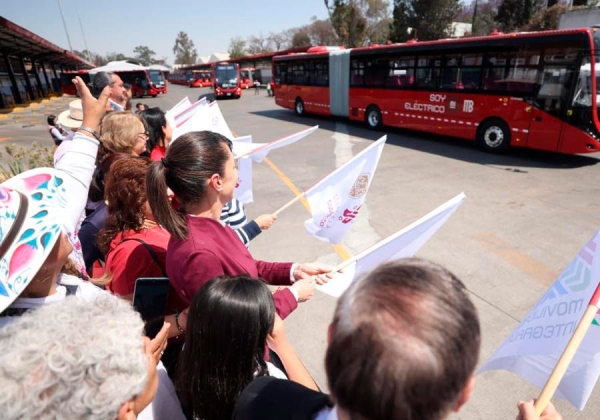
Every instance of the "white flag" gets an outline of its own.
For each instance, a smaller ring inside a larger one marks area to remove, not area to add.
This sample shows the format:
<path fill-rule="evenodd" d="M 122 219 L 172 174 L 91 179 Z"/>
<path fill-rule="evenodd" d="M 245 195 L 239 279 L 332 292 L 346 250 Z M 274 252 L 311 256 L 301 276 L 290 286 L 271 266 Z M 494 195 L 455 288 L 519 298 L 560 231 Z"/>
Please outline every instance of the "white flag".
<path fill-rule="evenodd" d="M 316 287 L 323 292 L 338 298 L 346 290 L 355 278 L 371 270 L 376 266 L 387 261 L 414 256 L 417 252 L 449 218 L 465 200 L 465 194 L 461 193 L 436 209 L 405 228 L 363 251 L 353 258 L 354 262 L 349 266 L 344 268 L 343 272 L 337 274 L 327 284 Z"/>
<path fill-rule="evenodd" d="M 211 125 L 210 120 L 210 111 L 205 98 L 202 99 L 193 104 L 175 117 L 175 125 L 173 128 L 172 141 L 175 141 L 180 136 L 189 132 L 196 131 L 210 130 Z"/>
<path fill-rule="evenodd" d="M 486 363 L 479 369 L 479 373 L 484 371 L 500 369 L 511 371 L 539 387 L 543 387 L 571 337 L 597 288 L 600 280 L 600 229 L 594 236 L 580 251 L 536 305 Z M 555 395 L 568 400 L 579 410 L 583 409 L 600 375 L 600 316 L 597 315 L 561 382 Z"/>
<path fill-rule="evenodd" d="M 274 141 L 266 144 L 255 143 L 252 149 L 245 152 L 244 156 L 249 156 L 253 160 L 257 162 L 261 162 L 271 150 L 286 146 L 295 142 L 303 138 L 317 130 L 318 126 L 313 127 L 280 139 Z"/>
<path fill-rule="evenodd" d="M 186 109 L 191 105 L 191 103 L 188 97 L 186 96 L 173 107 L 169 110 L 166 113 L 166 117 L 167 119 L 171 124 L 173 127 L 175 124 L 175 116 L 182 112 Z"/>
<path fill-rule="evenodd" d="M 211 127 L 206 129 L 220 134 L 226 137 L 231 140 L 234 140 L 234 137 L 224 118 L 217 102 L 218 101 L 213 101 L 209 106 L 211 113 Z"/>
<path fill-rule="evenodd" d="M 235 197 L 244 204 L 253 202 L 252 167 L 252 160 L 247 157 L 237 159 L 238 171 L 238 185 L 235 191 Z M 252 136 L 246 136 L 242 137 L 234 138 L 232 143 L 233 149 L 233 154 L 236 155 L 236 151 L 241 146 L 252 144 Z"/>
<path fill-rule="evenodd" d="M 305 226 L 308 233 L 323 241 L 336 244 L 341 242 L 358 214 L 363 203 L 376 170 L 387 136 L 381 138 L 324 178 L 305 192 L 305 196 L 309 203 L 313 218 L 306 221 Z"/>

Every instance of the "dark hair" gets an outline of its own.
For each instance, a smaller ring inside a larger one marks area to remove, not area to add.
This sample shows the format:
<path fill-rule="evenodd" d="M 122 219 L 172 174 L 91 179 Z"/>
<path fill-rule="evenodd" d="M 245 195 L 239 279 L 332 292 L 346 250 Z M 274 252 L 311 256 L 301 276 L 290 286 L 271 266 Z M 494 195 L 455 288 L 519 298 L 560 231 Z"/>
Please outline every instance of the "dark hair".
<path fill-rule="evenodd" d="M 98 247 L 102 254 L 107 255 L 110 248 L 110 244 L 117 234 L 129 230 L 139 231 L 142 227 L 145 219 L 144 214 L 144 205 L 147 201 L 146 190 L 146 174 L 151 162 L 147 158 L 125 155 L 126 157 L 113 161 L 108 172 L 105 176 L 105 198 L 108 203 L 107 207 L 108 215 L 104 228 L 98 233 L 97 240 Z"/>
<path fill-rule="evenodd" d="M 433 263 L 413 258 L 392 262 L 378 267 L 365 277 L 353 283 L 338 302 L 332 324 L 331 339 L 326 355 L 326 371 L 332 396 L 341 409 L 352 419 L 405 419 L 438 420 L 446 417 L 460 398 L 477 364 L 480 346 L 480 327 L 477 312 L 462 282 L 446 269 Z"/>
<path fill-rule="evenodd" d="M 142 103 L 137 103 L 136 105 L 136 109 L 140 107 L 141 106 L 145 108 L 145 105 Z"/>
<path fill-rule="evenodd" d="M 187 236 L 188 228 L 185 216 L 185 207 L 190 204 L 198 203 L 205 197 L 207 190 L 207 183 L 213 174 L 224 176 L 225 165 L 230 155 L 222 145 L 228 146 L 231 150 L 231 141 L 220 134 L 209 131 L 188 132 L 179 137 L 176 142 L 172 143 L 167 150 L 166 157 L 161 160 L 152 163 L 148 172 L 147 183 L 147 194 L 149 203 L 158 224 L 162 226 L 174 237 L 183 239 Z M 168 187 L 172 190 L 181 206 L 179 211 L 173 210 L 167 195 Z"/>
<path fill-rule="evenodd" d="M 97 98 L 105 87 L 114 85 L 114 81 L 113 77 L 114 73 L 102 71 L 95 74 L 93 81 L 89 85 L 92 95 Z"/>
<path fill-rule="evenodd" d="M 56 125 L 54 121 L 56 118 L 56 116 L 54 115 L 48 115 L 47 120 L 48 124 L 52 126 L 54 126 Z"/>
<path fill-rule="evenodd" d="M 109 171 L 112 164 L 118 160 L 132 156 L 131 154 L 123 153 L 115 153 L 107 151 L 100 160 L 97 160 L 96 168 L 94 172 L 88 193 L 88 199 L 93 202 L 96 202 L 104 200 L 105 184 L 105 178 Z"/>
<path fill-rule="evenodd" d="M 148 140 L 148 150 L 152 151 L 157 146 L 164 146 L 165 137 L 163 129 L 168 124 L 164 112 L 158 106 L 153 108 L 148 108 L 141 112 L 140 115 L 147 125 L 149 137 Z"/>
<path fill-rule="evenodd" d="M 124 82 L 123 84 L 123 88 L 127 90 L 131 89 L 131 84 L 127 82 Z"/>
<path fill-rule="evenodd" d="M 179 360 L 176 384 L 179 398 L 192 417 L 207 420 L 227 419 L 231 417 L 235 401 L 242 390 L 256 377 L 268 374 L 264 356 L 267 335 L 272 331 L 275 317 L 275 308 L 272 295 L 268 287 L 261 280 L 243 276 L 232 277 L 222 276 L 209 281 L 201 288 L 193 299 L 187 321 L 187 330 L 185 344 Z"/>

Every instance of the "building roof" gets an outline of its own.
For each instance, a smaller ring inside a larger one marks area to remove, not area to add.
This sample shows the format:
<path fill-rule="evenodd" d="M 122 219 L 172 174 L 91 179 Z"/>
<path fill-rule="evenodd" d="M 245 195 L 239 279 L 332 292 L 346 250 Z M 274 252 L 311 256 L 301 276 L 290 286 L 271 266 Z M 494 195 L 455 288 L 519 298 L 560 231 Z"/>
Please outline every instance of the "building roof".
<path fill-rule="evenodd" d="M 9 55 L 22 55 L 30 59 L 76 67 L 83 69 L 95 68 L 94 64 L 65 49 L 61 48 L 54 44 L 22 27 L 0 16 L 0 50 Z"/>
<path fill-rule="evenodd" d="M 130 63 L 124 60 L 122 61 L 112 61 L 108 63 L 104 66 L 94 68 L 90 70 L 90 74 L 94 74 L 102 71 L 109 72 L 117 72 L 146 70 L 146 67 Z"/>

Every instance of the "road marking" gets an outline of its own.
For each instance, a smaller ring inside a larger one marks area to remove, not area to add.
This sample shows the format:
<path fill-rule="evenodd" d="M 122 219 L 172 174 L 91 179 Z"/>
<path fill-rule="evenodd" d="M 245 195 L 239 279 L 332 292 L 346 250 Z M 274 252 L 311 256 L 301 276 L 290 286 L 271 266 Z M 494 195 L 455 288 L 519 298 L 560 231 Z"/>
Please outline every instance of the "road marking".
<path fill-rule="evenodd" d="M 262 161 L 272 170 L 276 173 L 294 194 L 296 196 L 300 196 L 303 192 L 295 186 L 295 184 L 271 161 L 265 157 Z M 339 244 L 332 244 L 333 248 L 336 252 L 343 260 L 348 260 L 351 256 L 346 250 L 343 245 Z M 307 200 L 303 197 L 300 199 L 306 210 L 310 213 L 310 206 Z"/>
<path fill-rule="evenodd" d="M 474 235 L 475 240 L 479 242 L 484 247 L 507 262 L 515 268 L 530 276 L 540 283 L 547 286 L 551 285 L 559 275 L 560 271 L 553 269 L 520 251 L 512 245 L 493 234 L 489 233 L 479 233 Z"/>
<path fill-rule="evenodd" d="M 0 142 L 6 141 L 11 139 L 11 137 L 0 137 Z"/>

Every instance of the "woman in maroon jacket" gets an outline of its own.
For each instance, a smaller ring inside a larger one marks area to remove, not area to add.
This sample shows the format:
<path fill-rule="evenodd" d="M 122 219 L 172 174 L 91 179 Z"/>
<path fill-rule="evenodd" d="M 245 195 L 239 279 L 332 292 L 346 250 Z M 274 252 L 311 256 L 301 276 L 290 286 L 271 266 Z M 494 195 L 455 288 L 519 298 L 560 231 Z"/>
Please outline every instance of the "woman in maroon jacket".
<path fill-rule="evenodd" d="M 188 133 L 178 138 L 167 150 L 166 158 L 151 164 L 147 180 L 148 200 L 157 222 L 171 234 L 167 252 L 167 273 L 173 285 L 184 302 L 189 305 L 197 291 L 208 281 L 218 276 L 226 275 L 230 276 L 243 275 L 262 278 L 272 285 L 292 285 L 274 293 L 276 311 L 283 319 L 297 307 L 297 302 L 307 300 L 314 294 L 315 283 L 321 284 L 327 281 L 330 269 L 313 264 L 275 263 L 255 260 L 233 231 L 220 222 L 221 208 L 232 199 L 238 182 L 237 168 L 231 149 L 231 142 L 222 135 L 207 131 Z M 167 195 L 170 187 L 181 207 L 176 211 L 171 207 Z"/>

